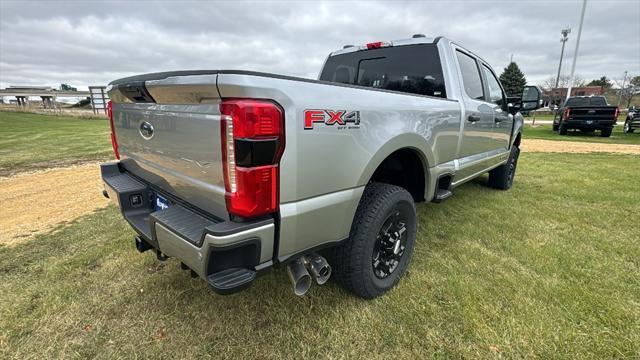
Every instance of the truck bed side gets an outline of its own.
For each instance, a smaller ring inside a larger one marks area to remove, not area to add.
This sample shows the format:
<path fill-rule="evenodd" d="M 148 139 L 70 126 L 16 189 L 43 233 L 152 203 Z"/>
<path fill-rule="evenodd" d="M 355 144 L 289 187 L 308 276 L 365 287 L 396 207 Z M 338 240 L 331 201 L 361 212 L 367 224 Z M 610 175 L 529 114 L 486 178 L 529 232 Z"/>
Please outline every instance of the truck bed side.
<path fill-rule="evenodd" d="M 393 152 L 402 148 L 412 149 L 422 159 L 425 174 L 438 165 L 453 163 L 456 156 L 460 127 L 460 106 L 458 101 L 309 80 L 301 81 L 285 77 L 222 73 L 217 78 L 220 95 L 224 98 L 258 98 L 273 99 L 285 109 L 286 147 L 281 161 L 280 206 L 281 223 L 279 257 L 283 259 L 296 252 L 330 241 L 347 239 L 355 210 L 364 187 L 380 163 Z M 305 129 L 305 110 L 316 110 L 327 112 L 359 112 L 360 124 L 347 123 L 343 125 L 314 122 L 312 129 Z M 433 182 L 427 185 L 426 194 L 433 194 Z"/>

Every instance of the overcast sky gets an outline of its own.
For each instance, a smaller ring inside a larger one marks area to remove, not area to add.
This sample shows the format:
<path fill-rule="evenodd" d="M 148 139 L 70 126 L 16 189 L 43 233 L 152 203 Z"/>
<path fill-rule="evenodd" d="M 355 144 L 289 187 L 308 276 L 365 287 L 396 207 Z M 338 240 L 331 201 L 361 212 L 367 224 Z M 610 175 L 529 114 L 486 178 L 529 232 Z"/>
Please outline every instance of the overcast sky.
<path fill-rule="evenodd" d="M 58 87 L 61 82 L 84 88 L 89 85 L 103 85 L 120 77 L 149 72 L 190 69 L 241 69 L 315 78 L 327 54 L 345 44 L 362 44 L 374 41 L 407 38 L 416 33 L 423 33 L 430 37 L 440 35 L 448 37 L 482 56 L 499 72 L 507 65 L 512 54 L 530 83 L 539 83 L 556 73 L 560 54 L 560 29 L 572 27 L 565 54 L 563 73 L 569 73 L 578 30 L 581 1 L 447 2 L 377 2 L 355 3 L 330 2 L 192 2 L 112 1 L 108 2 L 80 1 L 0 1 L 0 88 L 12 85 L 45 85 Z M 588 80 L 605 75 L 610 78 L 622 78 L 624 70 L 640 76 L 640 0 L 605 1 L 589 0 L 587 8 L 576 72 Z"/>

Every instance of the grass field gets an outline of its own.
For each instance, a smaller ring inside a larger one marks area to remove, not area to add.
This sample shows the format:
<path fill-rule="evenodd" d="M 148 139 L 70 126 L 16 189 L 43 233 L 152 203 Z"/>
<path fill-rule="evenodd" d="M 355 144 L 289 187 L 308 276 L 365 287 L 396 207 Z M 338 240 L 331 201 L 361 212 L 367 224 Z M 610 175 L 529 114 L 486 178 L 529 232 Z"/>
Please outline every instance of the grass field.
<path fill-rule="evenodd" d="M 640 145 L 640 133 L 625 134 L 622 129 L 622 124 L 619 120 L 619 125 L 615 127 L 610 138 L 601 138 L 599 130 L 591 134 L 586 134 L 579 131 L 569 131 L 568 134 L 563 136 L 559 135 L 557 131 L 552 131 L 552 125 L 539 125 L 533 126 L 529 125 L 525 125 L 525 129 L 523 134 L 523 138 L 528 139 L 538 139 L 562 141 L 592 142 L 597 143 L 624 144 L 633 144 Z"/>
<path fill-rule="evenodd" d="M 86 120 L 64 116 L 51 116 L 17 112 L 0 112 L 0 176 L 19 171 L 47 167 L 58 166 L 81 161 L 108 158 L 112 154 L 109 132 L 109 123 L 105 120 Z"/>
<path fill-rule="evenodd" d="M 138 254 L 133 247 L 133 232 L 112 206 L 83 217 L 68 226 L 13 247 L 0 247 L 0 358 L 119 357 L 182 358 L 490 358 L 640 358 L 640 230 L 636 219 L 640 211 L 640 193 L 637 186 L 640 162 L 637 155 L 522 154 L 514 188 L 506 193 L 486 188 L 480 179 L 456 189 L 452 198 L 441 204 L 420 204 L 417 246 L 408 274 L 392 292 L 374 301 L 363 301 L 348 294 L 333 282 L 321 287 L 315 286 L 305 298 L 294 297 L 283 268 L 268 273 L 245 292 L 225 297 L 214 295 L 202 280 L 189 278 L 174 259 L 159 264 L 150 253 Z"/>

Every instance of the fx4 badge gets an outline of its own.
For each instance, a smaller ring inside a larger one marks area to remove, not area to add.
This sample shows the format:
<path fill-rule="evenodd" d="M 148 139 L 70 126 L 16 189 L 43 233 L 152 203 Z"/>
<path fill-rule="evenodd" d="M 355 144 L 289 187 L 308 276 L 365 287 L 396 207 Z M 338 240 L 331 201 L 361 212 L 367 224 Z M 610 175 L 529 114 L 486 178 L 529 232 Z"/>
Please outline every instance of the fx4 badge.
<path fill-rule="evenodd" d="M 337 125 L 338 129 L 355 129 L 359 128 L 360 122 L 360 115 L 359 111 L 333 110 L 304 110 L 304 130 L 312 130 L 314 127 L 314 123 L 323 123 L 328 126 L 332 126 Z"/>

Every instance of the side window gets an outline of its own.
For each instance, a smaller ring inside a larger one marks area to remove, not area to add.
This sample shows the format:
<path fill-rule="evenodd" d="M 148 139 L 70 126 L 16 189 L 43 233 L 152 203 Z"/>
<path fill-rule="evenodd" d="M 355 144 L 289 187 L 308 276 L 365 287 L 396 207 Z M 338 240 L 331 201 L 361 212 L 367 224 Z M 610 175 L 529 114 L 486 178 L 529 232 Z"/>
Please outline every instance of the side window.
<path fill-rule="evenodd" d="M 463 80 L 463 84 L 467 95 L 473 99 L 482 100 L 484 99 L 484 92 L 478 67 L 475 59 L 457 50 L 456 54 L 459 62 Z"/>
<path fill-rule="evenodd" d="M 489 101 L 498 105 L 502 105 L 503 99 L 503 94 L 498 80 L 493 73 L 487 66 L 483 65 L 483 70 L 486 80 L 487 78 L 487 83 L 489 90 Z"/>

